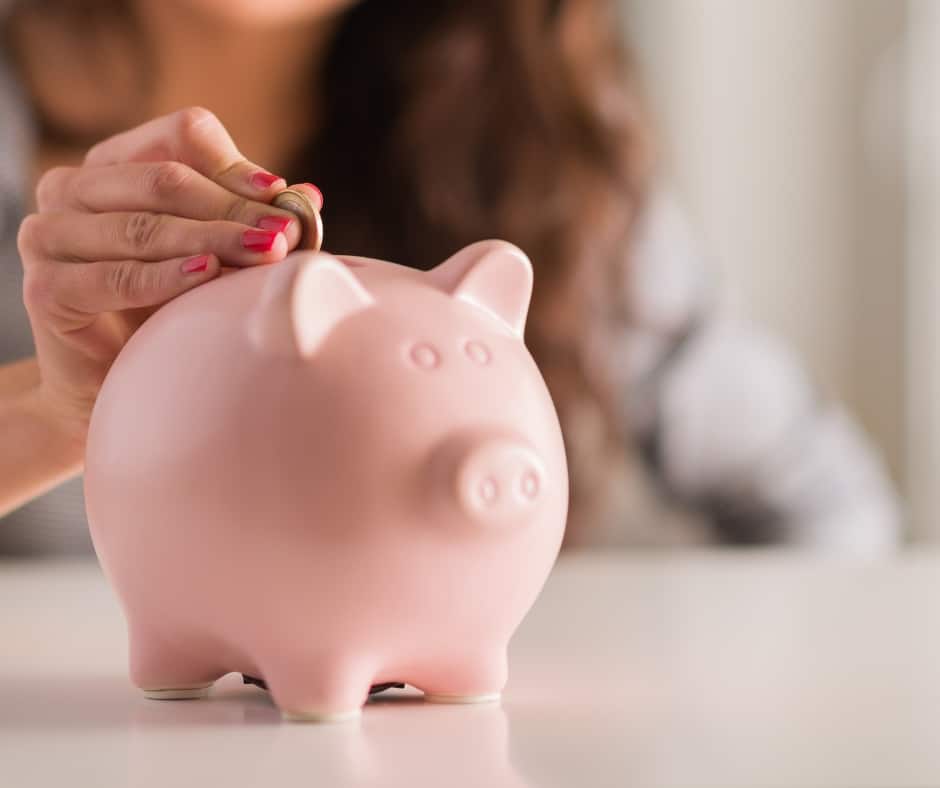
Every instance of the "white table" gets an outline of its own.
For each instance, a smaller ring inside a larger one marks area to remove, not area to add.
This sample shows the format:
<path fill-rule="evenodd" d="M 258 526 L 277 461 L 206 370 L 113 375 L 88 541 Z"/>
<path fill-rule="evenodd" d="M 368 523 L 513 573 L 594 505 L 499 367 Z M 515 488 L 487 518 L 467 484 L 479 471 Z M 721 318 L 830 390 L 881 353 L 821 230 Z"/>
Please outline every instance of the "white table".
<path fill-rule="evenodd" d="M 445 707 L 424 704 L 408 691 L 371 701 L 359 722 L 317 726 L 283 723 L 265 693 L 229 675 L 206 701 L 146 701 L 126 681 L 123 619 L 95 565 L 0 563 L 0 786 L 96 786 L 378 786 L 705 786 L 931 786 L 940 784 L 940 642 L 937 601 L 940 596 L 940 555 L 913 554 L 884 564 L 867 565 L 768 553 L 564 558 L 511 647 L 511 681 L 501 706 Z"/>

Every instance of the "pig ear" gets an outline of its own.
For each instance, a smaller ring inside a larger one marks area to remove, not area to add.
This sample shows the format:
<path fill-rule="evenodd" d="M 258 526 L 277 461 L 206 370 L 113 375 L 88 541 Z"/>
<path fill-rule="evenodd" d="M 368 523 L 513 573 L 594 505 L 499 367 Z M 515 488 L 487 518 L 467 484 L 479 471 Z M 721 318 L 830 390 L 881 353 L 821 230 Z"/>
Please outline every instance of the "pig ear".
<path fill-rule="evenodd" d="M 476 243 L 463 249 L 430 272 L 433 281 L 441 288 L 452 293 L 455 297 L 488 311 L 509 327 L 515 334 L 522 336 L 524 329 L 533 287 L 533 273 L 530 261 L 519 248 L 506 242 L 491 240 Z"/>
<path fill-rule="evenodd" d="M 313 254 L 296 254 L 295 259 L 276 264 L 279 268 L 270 274 L 255 312 L 251 328 L 253 340 L 259 346 L 282 355 L 312 356 L 335 327 L 346 318 L 372 305 L 375 301 L 353 274 L 337 259 L 323 253 Z"/>

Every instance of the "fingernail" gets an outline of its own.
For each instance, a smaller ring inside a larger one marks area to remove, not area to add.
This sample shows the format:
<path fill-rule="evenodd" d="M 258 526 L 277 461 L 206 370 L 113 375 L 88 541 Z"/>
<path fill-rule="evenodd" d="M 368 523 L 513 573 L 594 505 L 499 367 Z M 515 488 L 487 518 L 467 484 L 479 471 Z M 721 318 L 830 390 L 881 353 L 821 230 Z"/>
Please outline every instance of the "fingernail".
<path fill-rule="evenodd" d="M 276 232 L 286 232 L 292 221 L 290 217 L 272 216 L 265 216 L 256 223 L 256 227 Z"/>
<path fill-rule="evenodd" d="M 257 189 L 264 190 L 268 189 L 283 179 L 270 173 L 262 171 L 260 171 L 253 174 L 250 178 L 251 185 Z"/>
<path fill-rule="evenodd" d="M 310 183 L 303 184 L 309 187 L 315 191 L 319 197 L 320 205 L 320 209 L 322 210 L 324 203 L 323 195 L 320 189 L 315 185 Z"/>
<path fill-rule="evenodd" d="M 266 252 L 271 251 L 280 232 L 272 230 L 248 230 L 243 233 L 242 241 L 243 247 L 248 250 L 258 252 Z"/>
<path fill-rule="evenodd" d="M 193 273 L 205 271 L 207 269 L 210 255 L 205 254 L 203 255 L 195 256 L 187 259 L 182 263 L 181 268 L 182 273 Z"/>

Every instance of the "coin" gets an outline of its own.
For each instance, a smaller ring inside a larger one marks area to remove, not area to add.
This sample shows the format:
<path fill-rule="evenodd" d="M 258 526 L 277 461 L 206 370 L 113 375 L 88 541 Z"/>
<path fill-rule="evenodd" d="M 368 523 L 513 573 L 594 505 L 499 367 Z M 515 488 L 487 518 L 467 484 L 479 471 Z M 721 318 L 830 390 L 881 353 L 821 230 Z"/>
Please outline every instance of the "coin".
<path fill-rule="evenodd" d="M 301 230 L 301 238 L 297 248 L 319 251 L 322 245 L 324 233 L 322 221 L 319 211 L 309 196 L 300 190 L 286 189 L 275 196 L 273 203 L 276 207 L 292 212 L 300 218 Z"/>

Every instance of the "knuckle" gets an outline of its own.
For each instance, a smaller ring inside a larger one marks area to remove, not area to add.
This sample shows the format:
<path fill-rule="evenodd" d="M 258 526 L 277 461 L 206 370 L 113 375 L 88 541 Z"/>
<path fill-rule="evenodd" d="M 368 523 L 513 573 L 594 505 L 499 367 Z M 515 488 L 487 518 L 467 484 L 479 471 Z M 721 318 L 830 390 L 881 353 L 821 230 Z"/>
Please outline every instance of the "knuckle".
<path fill-rule="evenodd" d="M 178 111 L 176 121 L 177 129 L 180 139 L 185 143 L 204 136 L 207 132 L 217 128 L 221 128 L 221 124 L 217 117 L 209 110 L 200 106 L 191 106 Z"/>
<path fill-rule="evenodd" d="M 26 216 L 20 224 L 17 236 L 17 246 L 21 256 L 24 267 L 28 265 L 32 255 L 39 246 L 39 240 L 42 235 L 44 223 L 43 218 L 39 213 L 33 213 Z"/>
<path fill-rule="evenodd" d="M 165 161 L 150 165 L 144 171 L 144 187 L 147 192 L 159 198 L 171 198 L 175 196 L 189 184 L 192 171 L 185 165 L 179 162 L 171 161 Z"/>
<path fill-rule="evenodd" d="M 142 282 L 136 265 L 131 262 L 122 262 L 111 267 L 106 274 L 107 285 L 112 292 L 125 302 L 132 302 L 140 294 Z"/>
<path fill-rule="evenodd" d="M 91 164 L 99 158 L 104 144 L 104 140 L 93 145 L 87 150 L 83 159 L 83 164 Z"/>
<path fill-rule="evenodd" d="M 245 219 L 251 215 L 251 211 L 249 201 L 240 197 L 232 197 L 226 206 L 221 217 L 222 220 L 243 223 Z"/>
<path fill-rule="evenodd" d="M 131 214 L 125 223 L 125 239 L 135 250 L 144 251 L 151 249 L 160 233 L 165 220 L 162 214 L 140 212 Z"/>
<path fill-rule="evenodd" d="M 112 135 L 94 144 L 87 150 L 83 160 L 83 164 L 94 166 L 112 158 L 109 154 L 116 142 L 125 137 L 132 132 L 124 131 Z"/>
<path fill-rule="evenodd" d="M 40 178 L 36 187 L 36 196 L 37 204 L 40 210 L 61 198 L 67 183 L 75 168 L 63 166 L 57 166 L 46 171 Z"/>
<path fill-rule="evenodd" d="M 55 283 L 50 266 L 31 266 L 25 272 L 23 282 L 23 301 L 28 313 L 33 314 L 43 311 L 47 311 L 55 299 Z"/>

